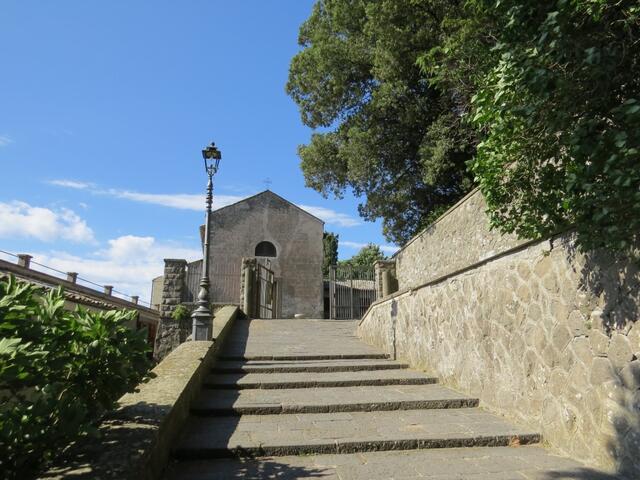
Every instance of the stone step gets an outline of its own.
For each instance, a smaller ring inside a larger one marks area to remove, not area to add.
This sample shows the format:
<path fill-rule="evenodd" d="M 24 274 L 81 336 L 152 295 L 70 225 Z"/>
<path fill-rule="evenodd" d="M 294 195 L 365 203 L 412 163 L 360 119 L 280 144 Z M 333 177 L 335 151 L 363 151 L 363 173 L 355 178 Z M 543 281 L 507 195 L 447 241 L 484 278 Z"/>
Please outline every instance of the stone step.
<path fill-rule="evenodd" d="M 405 369 L 403 370 L 369 370 L 350 372 L 313 372 L 281 373 L 277 374 L 269 373 L 228 374 L 212 374 L 205 378 L 203 387 L 213 389 L 229 389 L 233 390 L 248 389 L 281 389 L 304 388 L 334 387 L 395 385 L 416 385 L 438 383 L 436 378 L 427 376 L 423 373 Z"/>
<path fill-rule="evenodd" d="M 269 360 L 274 361 L 294 361 L 317 360 L 342 360 L 349 359 L 353 360 L 366 359 L 388 359 L 390 355 L 382 353 L 344 354 L 320 354 L 316 355 L 312 354 L 296 355 L 256 355 L 224 354 L 219 356 L 219 360 L 226 361 L 265 361 Z"/>
<path fill-rule="evenodd" d="M 344 454 L 371 451 L 521 445 L 540 442 L 540 435 L 534 432 L 515 427 L 498 417 L 476 408 L 462 409 L 387 411 L 338 413 L 266 415 L 245 415 L 238 417 L 214 417 L 208 418 L 190 417 L 173 452 L 176 459 L 197 459 L 242 456 L 246 457 L 323 454 Z"/>
<path fill-rule="evenodd" d="M 166 480 L 222 480 L 279 478 L 287 479 L 318 478 L 325 480 L 365 480 L 412 479 L 423 478 L 434 480 L 449 480 L 472 479 L 482 480 L 513 479 L 586 479 L 597 480 L 612 479 L 612 476 L 603 474 L 567 458 L 551 454 L 538 446 L 522 446 L 518 448 L 503 447 L 449 448 L 418 450 L 363 452 L 357 454 L 290 456 L 246 458 L 229 458 L 175 462 L 169 465 Z"/>
<path fill-rule="evenodd" d="M 363 412 L 374 411 L 461 408 L 478 406 L 478 399 L 466 396 L 439 385 L 429 384 L 424 385 L 373 386 L 355 387 L 336 387 L 305 389 L 266 389 L 226 390 L 203 390 L 198 398 L 192 403 L 191 412 L 196 415 L 264 415 L 294 413 Z"/>
<path fill-rule="evenodd" d="M 338 372 L 372 370 L 385 370 L 404 369 L 408 368 L 408 364 L 387 360 L 366 360 L 297 361 L 245 361 L 224 361 L 216 362 L 212 372 L 219 373 L 283 373 L 306 372 Z"/>

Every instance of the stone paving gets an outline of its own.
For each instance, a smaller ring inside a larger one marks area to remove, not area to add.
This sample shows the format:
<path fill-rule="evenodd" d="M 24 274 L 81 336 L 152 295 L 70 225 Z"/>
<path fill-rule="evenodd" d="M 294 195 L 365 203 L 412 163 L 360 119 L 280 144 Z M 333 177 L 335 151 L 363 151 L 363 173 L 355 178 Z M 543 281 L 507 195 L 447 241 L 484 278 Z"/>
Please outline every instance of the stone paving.
<path fill-rule="evenodd" d="M 405 369 L 391 369 L 387 370 L 368 370 L 352 371 L 348 376 L 341 372 L 304 372 L 282 373 L 276 375 L 261 373 L 237 374 L 211 374 L 205 379 L 205 383 L 208 388 L 237 389 L 245 389 L 298 388 L 331 387 L 385 385 L 414 385 L 435 383 L 437 378 L 425 376 L 422 372 L 417 372 Z"/>
<path fill-rule="evenodd" d="M 586 479 L 602 480 L 616 478 L 587 468 L 573 461 L 553 455 L 531 444 L 540 442 L 540 434 L 512 424 L 477 407 L 478 401 L 434 383 L 435 379 L 423 373 L 408 370 L 406 365 L 383 358 L 379 351 L 361 343 L 353 334 L 356 324 L 348 321 L 296 320 L 242 320 L 234 328 L 231 339 L 192 407 L 192 414 L 173 450 L 174 459 L 167 474 L 167 480 L 299 478 L 354 479 Z M 424 383 L 401 383 L 422 378 Z"/>
<path fill-rule="evenodd" d="M 377 359 L 355 359 L 317 360 L 309 360 L 253 361 L 221 361 L 217 363 L 216 370 L 217 373 L 282 373 L 305 372 L 329 372 L 352 371 L 377 370 L 395 370 L 408 368 L 407 364 Z"/>
<path fill-rule="evenodd" d="M 320 413 L 354 411 L 399 410 L 435 408 L 444 408 L 477 406 L 477 399 L 471 398 L 439 385 L 384 385 L 382 386 L 345 387 L 289 389 L 245 389 L 238 391 L 227 390 L 223 391 L 205 389 L 192 406 L 192 410 L 201 413 L 222 413 L 231 414 L 235 412 L 243 414 L 302 413 Z"/>

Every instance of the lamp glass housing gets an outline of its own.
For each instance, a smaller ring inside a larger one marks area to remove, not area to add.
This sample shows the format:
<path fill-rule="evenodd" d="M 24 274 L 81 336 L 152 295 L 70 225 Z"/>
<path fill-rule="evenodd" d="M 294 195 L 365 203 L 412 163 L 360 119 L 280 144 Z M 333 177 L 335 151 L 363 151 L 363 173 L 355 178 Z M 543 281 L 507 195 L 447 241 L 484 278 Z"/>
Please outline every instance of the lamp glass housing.
<path fill-rule="evenodd" d="M 202 150 L 202 154 L 206 169 L 207 173 L 212 174 L 217 172 L 221 158 L 221 153 L 220 151 L 213 142 L 208 146 Z"/>

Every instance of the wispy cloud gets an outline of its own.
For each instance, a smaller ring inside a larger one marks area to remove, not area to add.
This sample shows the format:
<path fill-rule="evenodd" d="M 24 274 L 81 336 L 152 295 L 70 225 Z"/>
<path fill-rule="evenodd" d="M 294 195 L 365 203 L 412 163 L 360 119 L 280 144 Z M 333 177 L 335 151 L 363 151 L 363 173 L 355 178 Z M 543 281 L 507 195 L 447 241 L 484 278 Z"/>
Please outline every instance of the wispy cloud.
<path fill-rule="evenodd" d="M 91 243 L 95 242 L 93 231 L 88 227 L 87 223 L 72 210 L 64 208 L 53 210 L 48 208 L 33 206 L 27 203 L 19 201 L 13 201 L 8 203 L 0 203 L 0 238 L 29 237 L 38 239 L 42 241 L 53 241 L 61 239 L 79 243 Z"/>
<path fill-rule="evenodd" d="M 9 136 L 5 134 L 1 134 L 3 135 L 0 135 L 0 147 L 4 147 L 9 145 L 10 144 L 14 143 L 13 139 Z"/>
<path fill-rule="evenodd" d="M 328 224 L 344 227 L 354 227 L 362 224 L 362 221 L 347 214 L 338 212 L 334 210 L 324 207 L 301 205 L 297 205 L 302 209 L 321 219 Z"/>
<path fill-rule="evenodd" d="M 80 189 L 86 189 L 95 194 L 105 195 L 137 202 L 158 205 L 171 208 L 199 211 L 203 210 L 205 202 L 205 196 L 201 194 L 191 194 L 179 193 L 175 194 L 149 193 L 117 189 L 101 189 L 90 183 L 65 179 L 60 180 L 52 180 L 46 183 L 67 188 Z M 313 206 L 298 204 L 300 208 L 321 219 L 327 224 L 343 227 L 354 227 L 363 224 L 360 220 L 348 214 L 339 212 L 322 206 Z M 242 200 L 251 195 L 214 195 L 213 208 L 218 209 Z"/>
<path fill-rule="evenodd" d="M 56 179 L 45 182 L 51 185 L 75 189 L 88 189 L 93 186 L 91 183 L 72 180 L 62 179 Z"/>
<path fill-rule="evenodd" d="M 367 246 L 369 244 L 364 243 L 349 241 L 345 241 L 339 240 L 339 246 L 343 246 L 350 249 L 359 250 Z M 399 247 L 391 245 L 378 245 L 382 252 L 388 254 L 392 254 L 396 253 L 399 249 Z"/>
<path fill-rule="evenodd" d="M 107 194 L 117 198 L 120 198 L 143 203 L 153 204 L 173 208 L 200 211 L 204 210 L 205 203 L 205 196 L 197 194 L 155 194 L 113 189 L 102 191 L 96 191 L 96 193 Z M 214 195 L 213 208 L 218 209 L 236 202 L 247 197 L 230 195 Z"/>

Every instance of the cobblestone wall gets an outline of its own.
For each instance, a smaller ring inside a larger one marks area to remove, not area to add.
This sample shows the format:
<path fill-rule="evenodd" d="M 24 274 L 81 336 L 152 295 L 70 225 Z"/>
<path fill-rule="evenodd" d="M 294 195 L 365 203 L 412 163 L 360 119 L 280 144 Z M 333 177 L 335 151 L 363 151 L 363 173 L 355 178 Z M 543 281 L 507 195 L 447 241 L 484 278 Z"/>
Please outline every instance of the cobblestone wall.
<path fill-rule="evenodd" d="M 482 212 L 477 196 L 470 196 L 465 215 L 450 218 L 448 223 L 440 222 L 411 248 L 402 252 L 403 269 L 399 269 L 401 287 L 435 278 L 431 270 L 409 269 L 407 264 L 432 265 L 438 276 L 468 265 L 473 258 L 486 258 L 490 254 L 473 243 L 478 240 L 491 252 L 503 251 L 504 255 L 486 261 L 465 272 L 417 289 L 401 292 L 374 305 L 362 321 L 358 333 L 366 342 L 379 346 L 396 357 L 439 376 L 443 383 L 480 398 L 484 406 L 540 431 L 551 447 L 558 451 L 612 471 L 640 473 L 640 321 L 640 275 L 636 266 L 615 261 L 602 254 L 579 255 L 575 250 L 572 237 L 567 235 L 505 252 L 511 241 L 488 238 L 494 233 L 480 235 L 477 218 Z M 430 258 L 423 257 L 435 249 L 428 244 L 429 238 L 442 245 L 441 233 L 451 237 L 450 245 L 458 245 L 458 252 L 436 253 Z M 457 236 L 473 235 L 465 242 Z"/>

